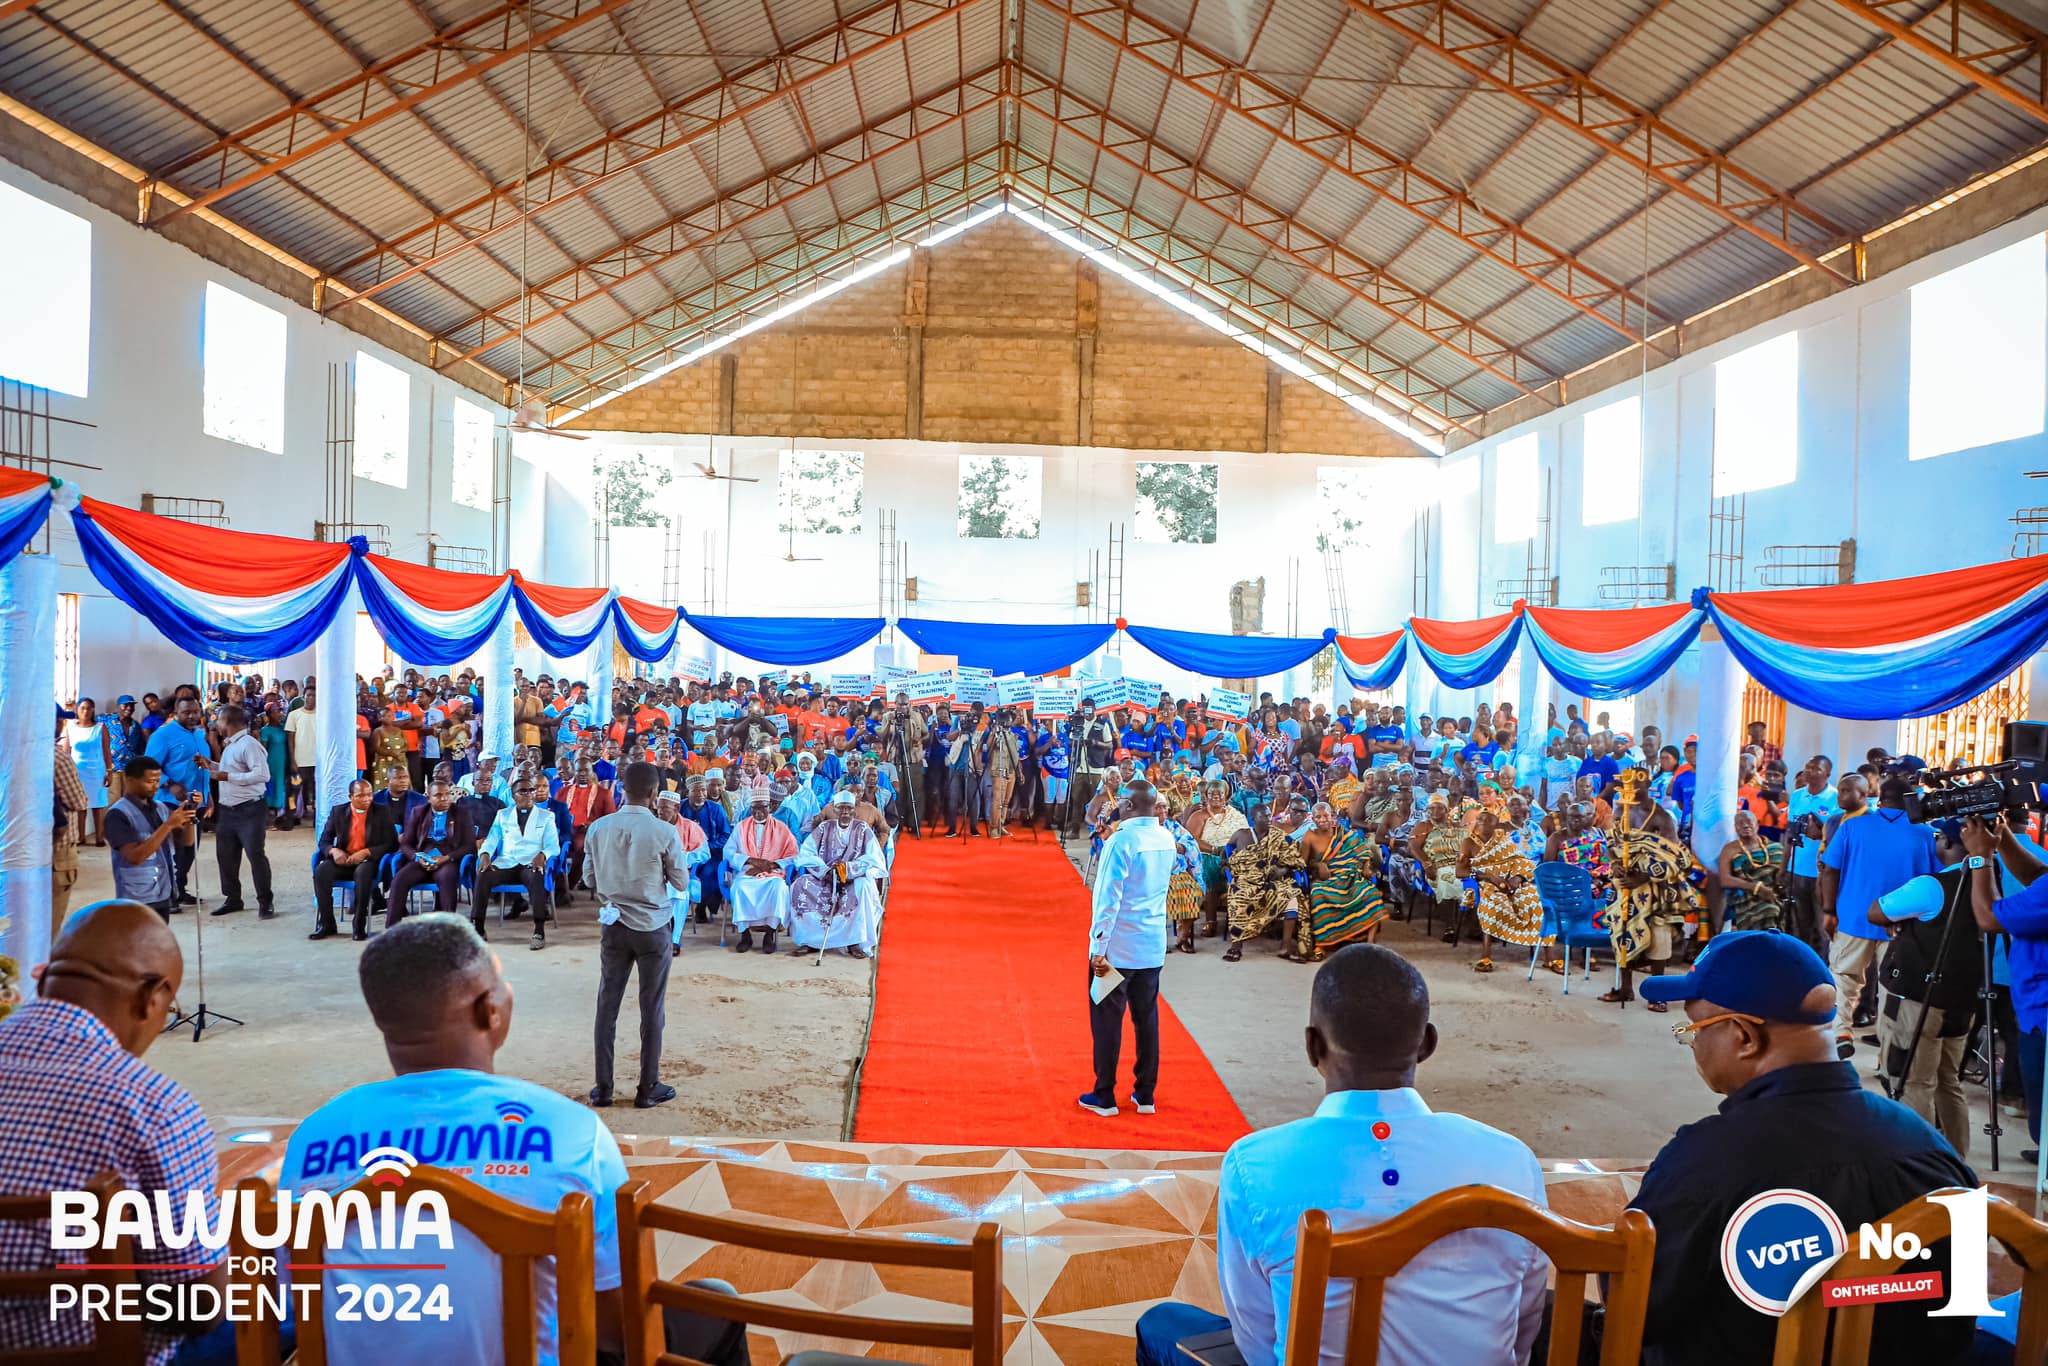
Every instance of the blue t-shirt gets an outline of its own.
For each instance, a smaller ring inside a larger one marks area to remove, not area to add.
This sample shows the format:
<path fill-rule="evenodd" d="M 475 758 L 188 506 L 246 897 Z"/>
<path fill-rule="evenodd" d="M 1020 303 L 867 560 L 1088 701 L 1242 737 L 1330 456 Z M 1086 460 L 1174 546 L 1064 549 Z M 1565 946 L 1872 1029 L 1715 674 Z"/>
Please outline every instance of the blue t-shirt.
<path fill-rule="evenodd" d="M 163 771 L 163 782 L 186 789 L 205 788 L 205 777 L 192 761 L 196 758 L 212 758 L 204 727 L 188 730 L 183 725 L 174 723 L 160 727 L 151 737 L 146 747 L 147 756 L 157 760 Z"/>
<path fill-rule="evenodd" d="M 1039 762 L 1042 771 L 1046 776 L 1056 778 L 1068 778 L 1070 769 L 1068 749 L 1057 737 L 1053 737 L 1053 744 L 1041 754 Z M 1046 738 L 1048 732 L 1040 731 L 1041 739 Z"/>
<path fill-rule="evenodd" d="M 1578 776 L 1593 776 L 1595 780 L 1594 786 L 1596 794 L 1604 790 L 1607 784 L 1616 778 L 1620 770 L 1619 766 L 1611 756 L 1603 755 L 1596 758 L 1589 756 L 1581 762 L 1578 771 Z"/>
<path fill-rule="evenodd" d="M 1838 792 L 1834 784 L 1829 783 L 1816 795 L 1803 784 L 1796 784 L 1787 791 L 1787 839 L 1797 833 L 1805 816 L 1817 816 L 1824 829 L 1829 819 L 1840 812 Z M 1818 877 L 1820 838 L 1804 838 L 1793 851 L 1791 871 L 1795 876 Z"/>
<path fill-rule="evenodd" d="M 363 1154 L 382 1147 L 398 1147 L 418 1163 L 444 1167 L 512 1202 L 551 1212 L 571 1193 L 582 1192 L 593 1200 L 595 1285 L 599 1293 L 621 1285 L 614 1193 L 628 1177 L 616 1140 L 590 1109 L 528 1081 L 469 1070 L 448 1069 L 415 1073 L 350 1088 L 316 1110 L 291 1134 L 279 1180 L 280 1189 L 338 1192 L 364 1177 Z M 326 1263 L 445 1262 L 445 1271 L 418 1274 L 417 1280 L 447 1285 L 450 1314 L 405 1325 L 405 1358 L 454 1362 L 504 1361 L 499 1260 L 465 1229 L 453 1227 L 453 1247 L 422 1246 L 410 1252 L 360 1248 L 357 1225 L 351 1220 L 345 1244 L 328 1249 Z M 391 1356 L 391 1339 L 386 1325 L 329 1321 L 327 1358 L 337 1366 L 384 1366 Z M 535 1270 L 535 1313 L 541 1366 L 557 1363 L 556 1292 L 552 1262 L 542 1261 Z M 391 1281 L 387 1273 L 334 1270 L 324 1273 L 329 1306 L 342 1283 L 365 1287 Z"/>
<path fill-rule="evenodd" d="M 1468 741 L 1459 753 L 1462 760 L 1479 766 L 1491 768 L 1501 753 L 1498 744 L 1490 742 L 1484 747 Z"/>
<path fill-rule="evenodd" d="M 1156 752 L 1158 745 L 1157 736 L 1132 727 L 1123 732 L 1120 741 L 1121 747 L 1135 754 L 1139 753 L 1150 754 Z"/>
<path fill-rule="evenodd" d="M 1917 876 L 1938 873 L 1942 868 L 1935 852 L 1935 835 L 1929 827 L 1912 823 L 1902 810 L 1872 809 L 1855 819 L 1842 822 L 1819 862 L 1841 874 L 1835 904 L 1839 932 L 1866 939 L 1885 939 L 1885 932 L 1871 925 L 1866 914 L 1872 902 Z"/>

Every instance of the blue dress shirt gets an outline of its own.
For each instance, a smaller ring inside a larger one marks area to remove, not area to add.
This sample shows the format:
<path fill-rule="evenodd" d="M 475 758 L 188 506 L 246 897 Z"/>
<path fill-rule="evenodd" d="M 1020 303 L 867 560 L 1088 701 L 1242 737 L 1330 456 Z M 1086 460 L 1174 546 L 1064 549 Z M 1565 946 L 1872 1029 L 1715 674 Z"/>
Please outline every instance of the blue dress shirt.
<path fill-rule="evenodd" d="M 1217 1256 L 1222 1293 L 1234 1339 L 1248 1366 L 1275 1366 L 1285 1357 L 1299 1219 L 1309 1209 L 1327 1210 L 1338 1233 L 1382 1222 L 1445 1190 L 1473 1183 L 1499 1187 L 1544 1205 L 1542 1167 L 1521 1140 L 1459 1114 L 1433 1114 L 1414 1088 L 1386 1091 L 1346 1091 L 1327 1094 L 1313 1116 L 1241 1138 L 1228 1150 L 1221 1170 Z M 1472 1230 L 1441 1239 L 1416 1256 L 1385 1288 L 1379 1359 L 1383 1366 L 1441 1366 L 1445 1363 L 1527 1361 L 1542 1319 L 1549 1259 L 1521 1237 L 1498 1230 Z M 1350 1282 L 1331 1281 L 1320 1358 L 1322 1366 L 1342 1366 L 1351 1295 Z"/>
<path fill-rule="evenodd" d="M 1163 968 L 1168 937 L 1166 901 L 1169 882 L 1175 865 L 1176 847 L 1172 834 L 1154 817 L 1128 817 L 1103 844 L 1096 867 L 1089 949 L 1091 957 L 1105 957 L 1117 970 Z"/>

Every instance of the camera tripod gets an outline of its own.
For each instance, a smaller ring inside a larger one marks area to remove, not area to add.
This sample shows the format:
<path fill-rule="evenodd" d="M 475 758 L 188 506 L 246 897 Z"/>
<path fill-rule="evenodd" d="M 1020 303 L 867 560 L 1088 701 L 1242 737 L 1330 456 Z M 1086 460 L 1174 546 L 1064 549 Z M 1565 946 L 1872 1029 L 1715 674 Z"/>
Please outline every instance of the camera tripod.
<path fill-rule="evenodd" d="M 1970 884 L 1967 876 L 1958 882 L 1943 910 L 1944 925 L 1923 983 L 1923 997 L 1913 1004 L 1919 1006 L 1902 1064 L 1894 1076 L 1881 1051 L 1879 1079 L 1887 1096 L 1901 1103 L 1924 1032 L 1932 998 L 1944 975 L 1948 949 L 1960 917 L 1970 914 Z M 2003 1131 L 1998 1090 L 1998 1033 L 1993 1020 L 1993 942 L 1990 935 L 1982 935 L 1979 940 L 1982 959 L 1980 983 L 1977 990 L 1978 1010 L 1986 1036 L 1985 1084 L 1988 1102 L 1988 1120 L 1982 1131 L 1989 1136 L 1992 1170 L 1999 1169 L 1999 1141 Z"/>
<path fill-rule="evenodd" d="M 221 1025 L 242 1026 L 244 1021 L 208 1007 L 206 995 L 203 925 L 209 917 L 199 890 L 200 853 L 203 841 L 203 834 L 195 815 L 191 879 L 195 901 L 199 903 L 193 907 L 195 939 L 195 984 L 199 1000 L 195 1010 L 180 1012 L 166 1022 L 163 1034 L 190 1025 L 194 1044 L 198 1043 L 208 1027 Z"/>

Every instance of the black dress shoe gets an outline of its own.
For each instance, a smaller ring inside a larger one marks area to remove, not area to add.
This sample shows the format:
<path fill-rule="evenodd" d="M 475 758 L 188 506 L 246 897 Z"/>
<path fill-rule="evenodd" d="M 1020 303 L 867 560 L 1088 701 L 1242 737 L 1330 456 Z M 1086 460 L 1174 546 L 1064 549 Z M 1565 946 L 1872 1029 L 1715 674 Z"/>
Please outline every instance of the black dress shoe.
<path fill-rule="evenodd" d="M 651 1108 L 676 1098 L 677 1093 L 674 1086 L 659 1082 L 653 1089 L 636 1093 L 633 1107 L 642 1109 Z"/>
<path fill-rule="evenodd" d="M 181 907 L 190 907 L 199 905 L 198 898 L 188 893 L 180 893 L 176 899 L 176 904 Z"/>
<path fill-rule="evenodd" d="M 307 936 L 309 940 L 317 941 L 330 937 L 335 937 L 339 932 L 335 929 L 321 926 Z"/>
<path fill-rule="evenodd" d="M 613 1092 L 609 1089 L 594 1087 L 587 1093 L 588 1103 L 594 1107 L 610 1107 L 614 1102 Z"/>
<path fill-rule="evenodd" d="M 351 937 L 353 942 L 365 942 L 369 937 L 367 931 L 362 929 L 353 930 Z"/>
<path fill-rule="evenodd" d="M 239 912 L 246 908 L 242 903 L 224 903 L 211 910 L 209 914 L 216 917 Z"/>
<path fill-rule="evenodd" d="M 259 906 L 258 913 L 258 918 L 262 920 L 267 920 L 275 918 L 276 912 L 274 907 Z"/>

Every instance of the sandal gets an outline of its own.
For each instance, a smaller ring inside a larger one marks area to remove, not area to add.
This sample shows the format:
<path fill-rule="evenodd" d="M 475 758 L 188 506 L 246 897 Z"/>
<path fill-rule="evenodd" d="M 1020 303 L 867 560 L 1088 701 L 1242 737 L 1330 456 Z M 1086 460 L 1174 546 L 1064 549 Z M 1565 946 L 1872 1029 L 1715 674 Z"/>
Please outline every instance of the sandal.
<path fill-rule="evenodd" d="M 1598 1002 L 1619 1004 L 1624 1006 L 1634 998 L 1633 992 L 1625 993 L 1619 989 L 1612 989 L 1595 998 Z"/>
<path fill-rule="evenodd" d="M 1565 959 L 1550 959 L 1545 965 L 1546 969 L 1551 973 L 1561 976 L 1568 975 L 1568 969 Z"/>
<path fill-rule="evenodd" d="M 1663 1002 L 1652 1001 L 1646 1004 L 1646 1010 L 1650 1013 L 1667 1013 L 1668 1009 L 1668 1005 Z"/>
<path fill-rule="evenodd" d="M 1243 949 L 1241 942 L 1232 942 L 1222 956 L 1222 960 L 1229 963 L 1234 963 L 1241 960 Z"/>
<path fill-rule="evenodd" d="M 1290 948 L 1282 951 L 1276 956 L 1282 961 L 1294 963 L 1304 963 L 1311 961 L 1294 949 Z"/>
<path fill-rule="evenodd" d="M 1482 973 L 1491 973 L 1495 971 L 1495 965 L 1489 956 L 1476 961 L 1472 966 L 1475 972 Z"/>

